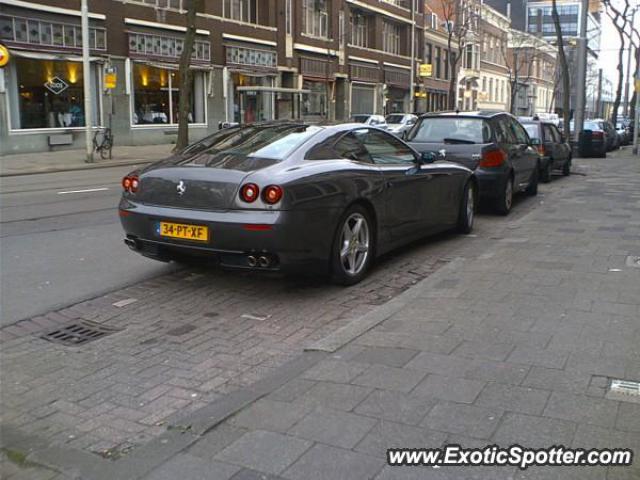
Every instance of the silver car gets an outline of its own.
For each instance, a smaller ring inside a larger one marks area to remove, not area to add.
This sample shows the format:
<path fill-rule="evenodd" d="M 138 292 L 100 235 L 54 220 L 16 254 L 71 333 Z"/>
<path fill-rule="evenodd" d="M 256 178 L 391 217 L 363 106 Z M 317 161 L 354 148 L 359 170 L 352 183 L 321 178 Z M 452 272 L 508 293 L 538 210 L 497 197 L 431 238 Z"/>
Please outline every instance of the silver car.
<path fill-rule="evenodd" d="M 400 138 L 404 132 L 409 130 L 416 123 L 418 116 L 411 114 L 395 113 L 387 115 L 385 119 L 387 124 L 387 130 Z"/>
<path fill-rule="evenodd" d="M 126 235 L 125 242 L 131 249 L 143 255 L 165 261 L 187 259 L 213 260 L 224 267 L 269 271 L 294 271 L 328 273 L 339 284 L 353 284 L 363 279 L 377 256 L 420 237 L 453 228 L 468 233 L 473 227 L 477 190 L 474 174 L 463 166 L 445 162 L 435 162 L 432 154 L 421 155 L 398 138 L 377 128 L 355 124 L 320 126 L 288 122 L 259 124 L 224 129 L 190 146 L 183 153 L 132 172 L 122 180 L 123 192 L 119 207 L 120 219 Z"/>

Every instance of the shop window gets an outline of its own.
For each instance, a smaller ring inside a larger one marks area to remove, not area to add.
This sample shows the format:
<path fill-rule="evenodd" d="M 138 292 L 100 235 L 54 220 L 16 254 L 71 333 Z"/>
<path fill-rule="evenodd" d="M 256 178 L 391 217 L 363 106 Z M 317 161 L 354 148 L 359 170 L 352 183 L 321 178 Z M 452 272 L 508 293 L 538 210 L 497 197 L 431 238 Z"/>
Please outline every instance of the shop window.
<path fill-rule="evenodd" d="M 9 70 L 9 99 L 11 115 L 11 128 L 16 129 L 62 128 L 81 127 L 85 125 L 83 80 L 83 71 L 81 62 L 39 60 L 20 58 L 15 58 Z M 94 103 L 94 125 L 97 117 L 97 108 L 95 104 L 97 89 L 92 99 Z M 92 75 L 95 76 L 95 67 L 92 65 Z M 99 82 L 93 81 L 94 86 Z"/>
<path fill-rule="evenodd" d="M 82 48 L 82 34 L 80 25 L 29 19 L 15 16 L 0 15 L 0 39 L 33 45 L 54 46 L 77 48 Z M 96 50 L 106 50 L 106 30 L 102 28 L 90 27 L 89 32 L 90 36 L 89 47 Z"/>
<path fill-rule="evenodd" d="M 136 63 L 133 70 L 133 101 L 132 124 L 137 125 L 148 125 L 177 124 L 180 93 L 180 76 L 178 71 L 161 68 L 149 65 Z M 190 102 L 189 123 L 206 123 L 205 111 L 204 74 L 200 72 L 193 72 L 192 94 Z"/>
<path fill-rule="evenodd" d="M 310 90 L 310 92 L 302 95 L 302 117 L 316 117 L 325 118 L 327 114 L 327 95 L 326 86 L 325 82 L 303 81 L 303 90 Z"/>

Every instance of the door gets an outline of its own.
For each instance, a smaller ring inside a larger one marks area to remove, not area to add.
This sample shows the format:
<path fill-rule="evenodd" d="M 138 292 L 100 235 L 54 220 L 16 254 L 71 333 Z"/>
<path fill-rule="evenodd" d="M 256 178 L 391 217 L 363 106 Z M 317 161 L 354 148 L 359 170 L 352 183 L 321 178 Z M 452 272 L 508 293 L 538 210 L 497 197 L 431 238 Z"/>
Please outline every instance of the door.
<path fill-rule="evenodd" d="M 373 162 L 383 174 L 385 189 L 385 216 L 384 223 L 391 233 L 391 238 L 395 241 L 415 236 L 419 232 L 423 231 L 436 222 L 436 212 L 434 208 L 438 200 L 431 186 L 433 178 L 429 170 L 417 165 L 414 151 L 388 133 L 373 129 L 359 129 L 355 133 L 369 154 Z"/>
<path fill-rule="evenodd" d="M 530 139 L 524 128 L 518 121 L 511 117 L 505 117 L 515 139 L 515 146 L 513 160 L 517 188 L 522 189 L 526 187 L 532 177 L 535 167 L 537 169 L 538 155 L 537 151 L 530 146 Z"/>
<path fill-rule="evenodd" d="M 563 164 L 570 158 L 571 154 L 571 150 L 569 145 L 563 140 L 562 135 L 558 129 L 555 125 L 551 124 L 550 127 L 552 133 L 554 137 L 558 154 L 558 159 L 553 159 L 557 161 L 559 160 Z"/>
<path fill-rule="evenodd" d="M 543 141 L 545 149 L 546 154 L 551 160 L 551 167 L 553 168 L 557 167 L 563 163 L 563 154 L 561 146 L 558 142 L 556 137 L 552 128 L 554 126 L 551 124 L 542 124 L 543 137 Z"/>

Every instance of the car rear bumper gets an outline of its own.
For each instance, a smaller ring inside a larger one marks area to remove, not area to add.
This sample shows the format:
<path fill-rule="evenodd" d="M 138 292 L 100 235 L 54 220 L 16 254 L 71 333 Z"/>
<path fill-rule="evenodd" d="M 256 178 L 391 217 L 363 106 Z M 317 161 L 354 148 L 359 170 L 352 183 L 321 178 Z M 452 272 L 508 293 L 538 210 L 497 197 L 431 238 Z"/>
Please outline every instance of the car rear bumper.
<path fill-rule="evenodd" d="M 243 269 L 258 269 L 274 271 L 327 271 L 333 236 L 340 212 L 336 210 L 311 211 L 249 210 L 207 211 L 180 209 L 137 204 L 122 199 L 119 210 L 120 220 L 126 235 L 125 242 L 131 249 L 143 255 L 163 261 L 199 258 L 205 262 L 212 262 L 227 267 Z M 169 238 L 159 235 L 159 221 L 171 222 L 208 227 L 209 239 L 205 242 Z M 265 265 L 260 265 L 262 258 L 266 259 Z"/>
<path fill-rule="evenodd" d="M 494 170 L 496 169 L 486 170 L 478 167 L 475 171 L 475 175 L 478 183 L 480 198 L 495 198 L 501 195 L 509 174 L 508 170 Z"/>

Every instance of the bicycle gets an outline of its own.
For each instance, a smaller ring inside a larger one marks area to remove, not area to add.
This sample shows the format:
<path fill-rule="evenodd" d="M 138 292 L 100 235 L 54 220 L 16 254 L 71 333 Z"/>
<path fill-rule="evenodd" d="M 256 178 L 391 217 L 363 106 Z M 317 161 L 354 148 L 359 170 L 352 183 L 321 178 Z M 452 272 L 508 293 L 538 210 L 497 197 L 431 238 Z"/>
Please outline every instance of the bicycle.
<path fill-rule="evenodd" d="M 93 138 L 94 151 L 98 152 L 102 159 L 112 158 L 112 150 L 114 142 L 114 138 L 112 133 L 111 128 L 104 128 L 96 131 Z"/>

